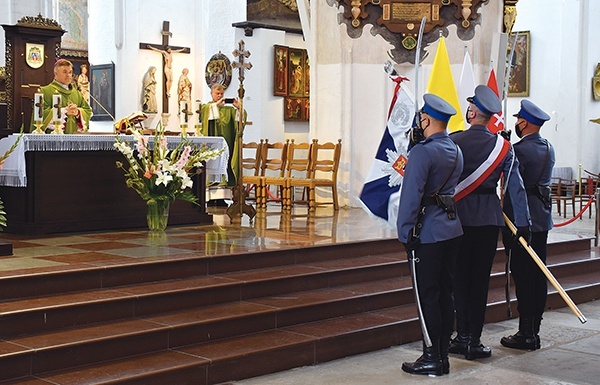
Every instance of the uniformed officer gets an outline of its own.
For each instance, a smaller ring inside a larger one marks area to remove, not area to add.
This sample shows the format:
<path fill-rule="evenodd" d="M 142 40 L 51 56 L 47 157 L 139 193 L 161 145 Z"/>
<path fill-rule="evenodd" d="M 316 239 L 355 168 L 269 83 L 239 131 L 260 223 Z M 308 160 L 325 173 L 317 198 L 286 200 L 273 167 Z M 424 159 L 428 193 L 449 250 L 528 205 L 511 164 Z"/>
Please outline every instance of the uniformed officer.
<path fill-rule="evenodd" d="M 414 374 L 441 375 L 449 372 L 448 346 L 453 330 L 453 307 L 452 292 L 453 272 L 459 237 L 462 233 L 461 224 L 456 215 L 453 199 L 454 190 L 462 170 L 463 161 L 461 151 L 450 139 L 446 131 L 447 123 L 456 110 L 440 97 L 432 94 L 424 94 L 424 105 L 418 117 L 424 140 L 414 145 L 410 152 L 405 172 L 397 222 L 398 237 L 411 257 L 415 258 L 418 293 L 423 312 L 423 320 L 432 343 L 430 347 L 423 343 L 423 354 L 414 362 L 406 362 L 402 364 L 402 370 Z"/>
<path fill-rule="evenodd" d="M 486 127 L 491 117 L 502 110 L 500 100 L 489 87 L 481 85 L 475 88 L 475 95 L 467 99 L 469 106 L 466 113 L 467 122 L 471 124 L 468 130 L 451 135 L 451 139 L 461 148 L 464 158 L 464 167 L 455 196 L 458 214 L 462 224 L 464 234 L 461 241 L 455 267 L 454 296 L 458 334 L 451 342 L 449 349 L 451 353 L 462 354 L 468 359 L 490 357 L 492 353 L 490 348 L 482 344 L 480 338 L 484 322 L 491 269 L 494 256 L 496 252 L 500 228 L 504 226 L 504 218 L 500 201 L 497 192 L 497 182 L 503 174 L 507 191 L 514 204 L 514 217 L 519 234 L 529 239 L 530 222 L 525 189 L 519 171 L 519 165 L 510 143 L 500 135 L 492 134 Z"/>
<path fill-rule="evenodd" d="M 540 127 L 551 117 L 529 100 L 522 100 L 520 111 L 514 115 L 517 119 L 515 126 L 515 132 L 521 140 L 513 146 L 519 162 L 519 170 L 522 176 L 527 191 L 528 203 L 532 224 L 531 240 L 530 245 L 545 264 L 547 253 L 547 241 L 548 231 L 553 228 L 551 209 L 550 187 L 552 171 L 555 161 L 555 154 L 553 146 L 540 135 Z M 540 348 L 539 329 L 546 303 L 547 291 L 547 278 L 524 249 L 513 241 L 513 237 L 509 235 L 503 230 L 505 237 L 504 244 L 511 248 L 511 271 L 515 284 L 519 315 L 519 329 L 517 333 L 501 339 L 501 344 L 506 347 L 518 349 L 533 350 Z M 510 196 L 505 201 L 505 209 L 508 217 L 512 217 L 512 201 Z"/>

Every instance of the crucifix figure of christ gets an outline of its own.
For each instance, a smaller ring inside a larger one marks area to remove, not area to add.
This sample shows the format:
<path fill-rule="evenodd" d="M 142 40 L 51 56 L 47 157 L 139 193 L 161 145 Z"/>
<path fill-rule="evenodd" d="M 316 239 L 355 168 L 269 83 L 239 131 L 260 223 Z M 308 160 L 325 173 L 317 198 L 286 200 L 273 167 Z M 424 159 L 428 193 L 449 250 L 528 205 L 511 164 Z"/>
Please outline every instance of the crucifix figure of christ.
<path fill-rule="evenodd" d="M 243 148 L 244 115 L 243 100 L 245 93 L 243 83 L 245 79 L 245 71 L 252 68 L 252 64 L 244 60 L 250 56 L 250 52 L 246 50 L 244 41 L 240 40 L 238 44 L 238 49 L 234 50 L 232 54 L 239 60 L 232 63 L 232 67 L 238 70 L 239 87 L 238 90 L 239 109 L 240 113 L 236 129 L 236 135 L 235 139 L 236 143 L 238 167 L 239 173 L 233 193 L 233 203 L 227 208 L 226 213 L 232 222 L 234 217 L 238 216 L 242 217 L 244 213 L 252 220 L 256 214 L 256 209 L 245 202 L 248 193 L 244 187 L 243 182 L 243 168 L 241 164 L 243 156 L 242 152 Z"/>
<path fill-rule="evenodd" d="M 161 32 L 162 38 L 162 45 L 146 43 L 140 43 L 140 49 L 147 49 L 162 53 L 163 58 L 163 71 L 164 75 L 163 88 L 163 105 L 162 110 L 165 115 L 169 112 L 169 107 L 170 89 L 173 82 L 173 73 L 172 64 L 173 60 L 172 55 L 174 53 L 190 53 L 190 47 L 185 47 L 169 46 L 169 37 L 172 37 L 172 32 L 169 31 L 169 21 L 163 21 L 163 27 Z"/>

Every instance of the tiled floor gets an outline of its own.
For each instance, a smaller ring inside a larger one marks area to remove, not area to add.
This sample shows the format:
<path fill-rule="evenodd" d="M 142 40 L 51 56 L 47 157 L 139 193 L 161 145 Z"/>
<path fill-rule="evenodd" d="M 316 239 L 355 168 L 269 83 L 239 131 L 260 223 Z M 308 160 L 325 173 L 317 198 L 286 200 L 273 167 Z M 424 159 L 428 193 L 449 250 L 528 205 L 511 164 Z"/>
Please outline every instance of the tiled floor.
<path fill-rule="evenodd" d="M 299 208 L 291 215 L 282 216 L 278 206 L 270 206 L 265 214 L 258 214 L 251 224 L 246 216 L 237 223 L 231 224 L 223 209 L 212 208 L 214 224 L 205 226 L 168 227 L 166 232 L 156 235 L 142 229 L 127 231 L 101 232 L 82 234 L 56 234 L 39 237 L 31 237 L 0 233 L 0 241 L 13 243 L 13 256 L 0 257 L 0 276 L 38 272 L 133 263 L 151 260 L 185 258 L 195 255 L 211 255 L 307 246 L 368 239 L 395 238 L 395 231 L 380 226 L 360 209 L 343 209 L 336 213 L 329 207 L 318 208 L 315 217 L 306 217 L 306 209 Z"/>
<path fill-rule="evenodd" d="M 245 216 L 240 223 L 231 224 L 223 209 L 212 209 L 215 224 L 208 226 L 169 227 L 165 233 L 154 235 L 143 229 L 81 234 L 63 234 L 35 237 L 0 234 L 0 241 L 9 242 L 13 245 L 13 255 L 0 257 L 0 277 L 50 271 L 136 263 L 151 260 L 187 258 L 193 255 L 212 255 L 276 249 L 370 239 L 395 238 L 395 230 L 383 226 L 360 209 L 342 209 L 336 214 L 328 207 L 318 208 L 315 218 L 307 217 L 305 209 L 299 209 L 291 216 L 282 216 L 278 206 L 269 206 L 267 214 L 258 216 L 251 224 Z M 596 384 L 600 369 L 600 301 L 579 306 L 589 321 L 583 325 L 566 308 L 546 313 L 541 333 L 543 349 L 533 352 L 511 351 L 500 346 L 499 337 L 515 331 L 517 320 L 485 325 L 483 341 L 493 347 L 494 355 L 489 360 L 467 361 L 455 356 L 451 360 L 451 375 L 442 377 L 444 383 L 477 384 Z M 326 384 L 400 384 L 425 383 L 441 380 L 408 375 L 400 370 L 400 362 L 418 358 L 419 343 L 414 343 L 372 353 L 238 382 L 247 385 Z M 593 236 L 595 220 L 585 217 L 570 224 L 553 230 L 550 239 L 575 236 Z M 566 220 L 555 216 L 555 223 L 561 223 Z"/>

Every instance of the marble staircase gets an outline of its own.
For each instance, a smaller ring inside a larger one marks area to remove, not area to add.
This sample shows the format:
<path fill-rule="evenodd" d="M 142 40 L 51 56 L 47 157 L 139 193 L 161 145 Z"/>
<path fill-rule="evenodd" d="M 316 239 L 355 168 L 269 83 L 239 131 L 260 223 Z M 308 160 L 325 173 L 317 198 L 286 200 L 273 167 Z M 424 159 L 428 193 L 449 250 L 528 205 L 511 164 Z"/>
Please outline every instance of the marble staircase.
<path fill-rule="evenodd" d="M 402 247 L 395 238 L 249 253 L 194 257 L 97 268 L 86 268 L 0 278 L 0 384 L 179 384 L 217 384 L 322 362 L 414 341 L 421 337 L 408 266 Z M 576 303 L 600 298 L 600 260 L 590 248 L 590 238 L 574 238 L 549 244 L 549 268 Z M 504 253 L 499 247 L 493 268 L 486 323 L 507 319 L 504 297 Z M 566 305 L 551 286 L 548 307 L 557 308 Z M 513 289 L 513 316 L 517 312 Z"/>

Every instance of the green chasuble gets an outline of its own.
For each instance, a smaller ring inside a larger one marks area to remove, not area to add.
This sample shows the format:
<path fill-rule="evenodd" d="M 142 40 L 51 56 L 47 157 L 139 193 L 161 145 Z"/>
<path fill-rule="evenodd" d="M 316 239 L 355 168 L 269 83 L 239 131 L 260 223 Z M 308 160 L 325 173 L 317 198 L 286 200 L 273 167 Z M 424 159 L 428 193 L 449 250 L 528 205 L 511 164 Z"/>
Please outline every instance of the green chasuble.
<path fill-rule="evenodd" d="M 43 115 L 43 124 L 42 129 L 53 129 L 52 122 L 53 117 L 52 96 L 57 91 L 61 96 L 61 105 L 64 109 L 68 104 L 72 103 L 78 106 L 79 116 L 67 116 L 62 110 L 63 124 L 62 128 L 65 134 L 72 134 L 87 131 L 89 125 L 89 121 L 92 115 L 92 109 L 79 90 L 75 89 L 70 85 L 68 90 L 61 86 L 57 81 L 53 80 L 53 82 L 46 86 L 40 88 L 43 95 L 44 102 Z M 32 119 L 31 132 L 36 128 L 33 125 L 33 116 Z"/>
<path fill-rule="evenodd" d="M 224 138 L 228 146 L 230 160 L 228 166 L 228 179 L 226 185 L 229 187 L 236 187 L 237 175 L 239 175 L 238 152 L 237 144 L 235 139 L 236 135 L 236 128 L 238 123 L 236 119 L 237 108 L 228 105 L 219 107 L 219 119 L 209 120 L 212 102 L 201 105 L 202 119 L 202 134 L 206 136 L 220 136 Z M 244 112 L 243 124 L 245 125 L 246 121 L 246 113 Z"/>

